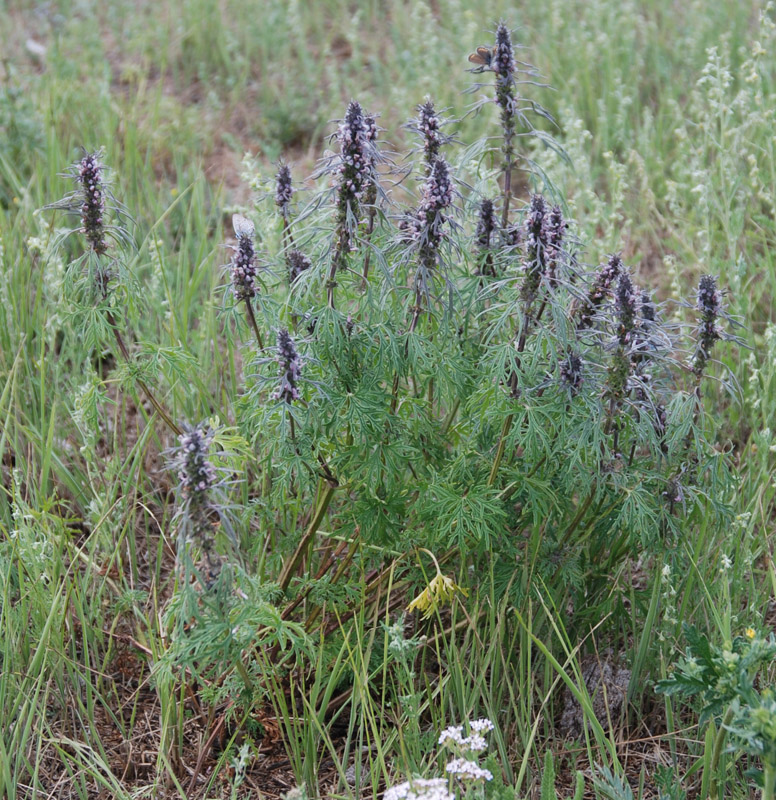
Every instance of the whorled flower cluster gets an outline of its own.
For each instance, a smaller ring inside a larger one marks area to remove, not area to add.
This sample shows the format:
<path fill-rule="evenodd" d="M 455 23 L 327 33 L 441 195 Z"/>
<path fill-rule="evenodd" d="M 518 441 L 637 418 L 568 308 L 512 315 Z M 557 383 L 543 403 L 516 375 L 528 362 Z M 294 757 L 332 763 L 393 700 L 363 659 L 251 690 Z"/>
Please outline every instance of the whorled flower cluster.
<path fill-rule="evenodd" d="M 288 252 L 286 258 L 288 269 L 288 274 L 289 282 L 292 283 L 305 271 L 311 267 L 311 262 L 309 258 L 297 248 Z"/>
<path fill-rule="evenodd" d="M 479 265 L 477 269 L 477 274 L 495 277 L 496 273 L 492 251 L 493 237 L 500 227 L 494 203 L 490 198 L 483 198 L 480 204 L 477 225 L 475 233 L 475 240 L 479 253 Z"/>
<path fill-rule="evenodd" d="M 698 327 L 696 349 L 693 361 L 692 370 L 697 379 L 701 378 L 711 356 L 711 352 L 715 344 L 721 337 L 717 322 L 722 310 L 722 295 L 716 284 L 716 279 L 710 275 L 702 275 L 697 292 L 697 301 L 696 306 L 701 316 Z"/>
<path fill-rule="evenodd" d="M 549 254 L 549 214 L 546 202 L 540 193 L 532 196 L 529 210 L 525 220 L 525 236 L 526 258 L 524 264 L 525 278 L 520 292 L 525 302 L 530 303 L 535 297 L 539 289 L 542 277 L 546 274 Z"/>
<path fill-rule="evenodd" d="M 439 157 L 434 163 L 430 173 L 424 183 L 419 207 L 413 216 L 405 222 L 404 227 L 410 238 L 418 242 L 421 248 L 424 264 L 431 266 L 442 239 L 443 225 L 447 218 L 444 211 L 452 205 L 454 197 L 454 188 L 448 163 L 443 157 Z"/>
<path fill-rule="evenodd" d="M 351 220 L 358 217 L 358 207 L 364 191 L 374 184 L 374 171 L 377 157 L 375 143 L 377 135 L 377 128 L 374 117 L 364 115 L 361 105 L 355 101 L 350 101 L 345 116 L 338 129 L 337 136 L 340 150 L 339 161 L 334 171 L 338 179 L 336 209 L 337 249 L 341 256 L 352 248 L 352 229 Z"/>
<path fill-rule="evenodd" d="M 253 235 L 246 231 L 237 233 L 238 242 L 237 246 L 233 248 L 234 252 L 230 264 L 230 271 L 233 293 L 237 301 L 248 301 L 256 295 L 256 280 L 258 272 Z"/>
<path fill-rule="evenodd" d="M 499 106 L 502 131 L 504 140 L 503 147 L 503 153 L 508 162 L 512 160 L 514 153 L 514 145 L 513 141 L 516 131 L 516 121 L 518 110 L 518 103 L 516 93 L 516 84 L 517 64 L 514 54 L 514 48 L 511 37 L 511 30 L 501 21 L 496 30 L 496 41 L 491 60 L 491 69 L 496 75 L 496 101 Z"/>
<path fill-rule="evenodd" d="M 621 269 L 615 293 L 615 307 L 614 312 L 616 327 L 615 331 L 617 346 L 610 363 L 607 374 L 606 395 L 611 400 L 610 414 L 616 410 L 628 391 L 634 366 L 633 355 L 633 343 L 637 322 L 638 294 L 628 273 Z"/>
<path fill-rule="evenodd" d="M 583 382 L 583 363 L 581 358 L 576 352 L 569 350 L 561 360 L 558 368 L 561 385 L 565 387 L 573 396 L 578 394 Z"/>
<path fill-rule="evenodd" d="M 201 424 L 194 426 L 184 426 L 184 431 L 180 438 L 180 445 L 177 456 L 177 470 L 181 492 L 191 506 L 202 506 L 206 504 L 208 492 L 217 482 L 217 473 L 215 468 L 209 460 L 208 456 L 213 433 Z"/>
<path fill-rule="evenodd" d="M 618 281 L 615 297 L 615 312 L 617 323 L 617 339 L 622 348 L 632 344 L 636 328 L 639 295 L 628 272 L 622 272 Z"/>
<path fill-rule="evenodd" d="M 511 31 L 503 21 L 498 24 L 496 32 L 496 42 L 493 52 L 491 62 L 491 69 L 498 75 L 507 77 L 511 80 L 514 80 L 514 76 L 517 71 L 517 63 L 514 54 L 514 48 L 511 37 Z"/>
<path fill-rule="evenodd" d="M 425 102 L 417 106 L 417 117 L 411 120 L 407 125 L 409 129 L 419 135 L 422 141 L 426 174 L 430 172 L 434 162 L 439 155 L 442 147 L 450 141 L 450 137 L 443 133 L 442 128 L 448 122 L 439 115 L 432 100 L 426 97 Z"/>
<path fill-rule="evenodd" d="M 638 304 L 639 308 L 639 318 L 633 338 L 632 350 L 632 358 L 641 371 L 647 365 L 656 345 L 653 334 L 657 321 L 657 307 L 649 291 L 645 289 L 640 292 Z"/>
<path fill-rule="evenodd" d="M 103 182 L 103 172 L 104 168 L 97 153 L 85 154 L 78 165 L 77 178 L 81 193 L 81 201 L 80 211 L 82 230 L 92 250 L 98 255 L 104 255 L 107 251 L 107 244 L 104 224 L 105 200 Z"/>
<path fill-rule="evenodd" d="M 612 254 L 606 264 L 602 265 L 597 272 L 592 285 L 586 297 L 579 306 L 577 328 L 582 329 L 590 327 L 593 323 L 595 315 L 610 292 L 614 283 L 623 271 L 623 263 L 618 254 Z"/>
<path fill-rule="evenodd" d="M 556 288 L 558 280 L 558 270 L 563 253 L 564 242 L 568 224 L 564 219 L 560 205 L 555 205 L 551 210 L 548 217 L 546 234 L 547 244 L 547 276 L 549 288 Z"/>
<path fill-rule="evenodd" d="M 493 200 L 485 197 L 480 204 L 477 225 L 475 235 L 476 243 L 480 249 L 485 250 L 491 247 L 493 234 L 498 230 L 498 218 Z"/>
<path fill-rule="evenodd" d="M 370 179 L 375 161 L 374 142 L 377 135 L 377 129 L 373 117 L 364 115 L 361 105 L 356 101 L 350 101 L 345 116 L 338 129 L 337 138 L 340 149 L 340 160 L 337 170 L 340 180 L 340 191 L 356 199 Z"/>
<path fill-rule="evenodd" d="M 286 329 L 280 329 L 277 334 L 277 352 L 276 359 L 281 369 L 280 380 L 277 388 L 272 395 L 273 399 L 280 400 L 288 404 L 300 398 L 300 393 L 298 387 L 298 381 L 301 375 L 301 361 L 292 338 Z"/>
<path fill-rule="evenodd" d="M 290 206 L 294 191 L 290 167 L 284 163 L 280 163 L 276 177 L 275 202 L 283 219 L 288 220 L 290 213 Z"/>

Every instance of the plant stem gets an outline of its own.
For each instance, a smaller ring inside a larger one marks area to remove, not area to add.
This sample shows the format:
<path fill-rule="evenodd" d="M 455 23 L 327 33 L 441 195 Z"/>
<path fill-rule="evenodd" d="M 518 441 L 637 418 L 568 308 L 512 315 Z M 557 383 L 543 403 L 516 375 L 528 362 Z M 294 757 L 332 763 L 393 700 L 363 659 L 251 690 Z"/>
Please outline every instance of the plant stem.
<path fill-rule="evenodd" d="M 512 163 L 511 157 L 508 156 L 505 163 L 504 170 L 504 200 L 502 212 L 502 221 L 501 219 L 502 228 L 506 229 L 508 223 L 511 193 Z"/>
<path fill-rule="evenodd" d="M 715 738 L 710 767 L 711 774 L 709 794 L 711 798 L 719 797 L 719 800 L 723 800 L 721 792 L 718 794 L 717 778 L 716 773 L 727 733 L 726 727 L 732 720 L 734 712 L 731 705 L 727 710 L 718 730 Z M 763 800 L 769 795 L 763 794 Z"/>
<path fill-rule="evenodd" d="M 247 316 L 255 334 L 257 341 L 260 350 L 264 350 L 264 346 L 261 334 L 251 305 L 249 299 L 246 299 L 245 303 Z"/>
<path fill-rule="evenodd" d="M 505 446 L 505 439 L 510 430 L 514 417 L 513 412 L 508 415 L 503 424 L 496 455 L 487 484 L 490 488 L 495 482 L 499 468 L 503 457 Z M 531 321 L 530 316 L 530 306 L 525 309 L 524 320 L 524 324 L 520 332 L 519 339 L 517 346 L 517 352 L 521 354 L 524 350 L 527 342 L 528 329 Z M 510 376 L 510 391 L 512 396 L 516 398 L 517 384 L 517 370 L 520 365 L 520 360 L 518 356 L 515 367 Z"/>
<path fill-rule="evenodd" d="M 365 255 L 361 289 L 365 290 L 368 284 L 368 276 L 370 264 L 371 251 L 368 246 Z M 376 209 L 372 206 L 369 210 L 368 220 L 366 232 L 366 242 L 369 243 L 374 230 L 374 223 L 376 215 Z"/>
<path fill-rule="evenodd" d="M 137 383 L 162 419 L 172 432 L 179 436 L 183 433 L 182 429 L 175 423 L 156 398 L 147 385 L 142 379 L 138 378 Z M 107 320 L 113 331 L 118 346 L 122 356 L 127 363 L 131 363 L 131 358 L 127 347 L 119 331 L 117 323 L 111 311 L 107 311 Z"/>
<path fill-rule="evenodd" d="M 335 309 L 334 294 L 334 290 L 337 285 L 336 278 L 336 274 L 340 266 L 342 258 L 342 250 L 344 246 L 344 237 L 341 232 L 338 243 L 335 246 L 332 256 L 330 269 L 326 286 L 327 290 L 327 304 L 330 309 Z"/>
<path fill-rule="evenodd" d="M 515 415 L 511 412 L 505 419 L 501 430 L 498 447 L 492 468 L 489 476 L 487 486 L 491 487 L 495 482 L 505 449 L 506 438 L 510 430 Z"/>
<path fill-rule="evenodd" d="M 280 589 L 284 591 L 288 588 L 294 572 L 310 542 L 315 535 L 322 522 L 338 484 L 327 479 L 324 491 L 314 515 L 309 524 L 307 529 L 295 551 L 284 567 L 279 580 Z"/>
<path fill-rule="evenodd" d="M 761 800 L 773 800 L 776 796 L 776 764 L 763 760 L 763 788 L 761 796 Z"/>

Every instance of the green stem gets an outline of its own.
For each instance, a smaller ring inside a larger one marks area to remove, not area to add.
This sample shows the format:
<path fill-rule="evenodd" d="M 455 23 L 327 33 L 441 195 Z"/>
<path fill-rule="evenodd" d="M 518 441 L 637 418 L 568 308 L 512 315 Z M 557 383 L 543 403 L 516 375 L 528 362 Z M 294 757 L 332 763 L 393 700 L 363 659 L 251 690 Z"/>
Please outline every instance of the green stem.
<path fill-rule="evenodd" d="M 505 173 L 504 178 L 504 200 L 502 212 L 502 228 L 506 229 L 509 219 L 509 212 L 511 196 L 512 161 L 511 156 L 507 156 L 504 169 Z"/>
<path fill-rule="evenodd" d="M 334 482 L 327 481 L 324 491 L 314 515 L 307 529 L 294 553 L 284 567 L 279 580 L 280 589 L 284 591 L 288 588 L 294 572 L 306 551 L 308 545 L 315 535 L 322 522 L 337 486 Z"/>
<path fill-rule="evenodd" d="M 260 350 L 264 350 L 264 346 L 261 334 L 251 305 L 249 299 L 246 299 L 245 304 L 248 318 L 257 340 Z"/>
<path fill-rule="evenodd" d="M 776 796 L 776 764 L 769 763 L 764 761 L 763 764 L 763 788 L 761 796 L 761 800 L 773 800 Z"/>
<path fill-rule="evenodd" d="M 138 378 L 137 383 L 160 416 L 168 427 L 179 437 L 183 432 L 182 429 L 175 423 L 158 401 L 147 385 L 142 379 Z M 128 364 L 132 361 L 127 347 L 118 329 L 118 325 L 111 311 L 107 311 L 107 320 L 113 331 L 118 346 L 123 358 Z"/>
<path fill-rule="evenodd" d="M 727 709 L 727 710 L 718 730 L 715 738 L 710 767 L 711 777 L 709 794 L 711 798 L 717 797 L 721 800 L 723 800 L 721 792 L 718 793 L 717 780 L 716 773 L 727 733 L 726 727 L 732 720 L 734 713 L 732 706 Z M 768 797 L 764 793 L 763 798 Z"/>
<path fill-rule="evenodd" d="M 501 432 L 498 447 L 492 468 L 489 476 L 487 486 L 491 487 L 495 482 L 505 449 L 506 439 L 512 424 L 515 415 L 511 413 L 505 418 Z"/>

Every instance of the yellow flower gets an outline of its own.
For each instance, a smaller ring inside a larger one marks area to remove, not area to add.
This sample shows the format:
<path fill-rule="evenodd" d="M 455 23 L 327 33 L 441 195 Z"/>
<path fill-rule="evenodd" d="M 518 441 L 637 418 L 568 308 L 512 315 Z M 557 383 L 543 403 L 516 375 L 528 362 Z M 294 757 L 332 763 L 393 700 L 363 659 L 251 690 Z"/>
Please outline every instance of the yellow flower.
<path fill-rule="evenodd" d="M 411 612 L 417 610 L 422 612 L 424 620 L 430 618 L 440 606 L 450 603 L 458 592 L 466 597 L 469 592 L 459 586 L 450 578 L 438 572 L 425 589 L 408 605 L 407 610 Z"/>
<path fill-rule="evenodd" d="M 754 628 L 749 627 L 745 630 L 745 634 L 747 638 L 751 640 L 755 638 L 756 632 Z"/>

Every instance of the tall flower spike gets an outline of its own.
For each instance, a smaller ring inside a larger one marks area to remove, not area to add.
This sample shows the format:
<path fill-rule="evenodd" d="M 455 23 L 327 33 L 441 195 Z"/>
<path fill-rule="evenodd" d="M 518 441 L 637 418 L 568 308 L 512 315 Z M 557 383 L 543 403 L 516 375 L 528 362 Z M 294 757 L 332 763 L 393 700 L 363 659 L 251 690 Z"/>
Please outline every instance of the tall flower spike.
<path fill-rule="evenodd" d="M 656 314 L 657 312 L 655 304 L 649 291 L 645 289 L 641 293 L 640 306 L 642 319 L 648 323 L 652 323 L 656 321 Z"/>
<path fill-rule="evenodd" d="M 475 240 L 480 253 L 480 264 L 478 268 L 478 274 L 495 277 L 495 268 L 493 262 L 493 254 L 491 250 L 493 234 L 498 230 L 498 219 L 493 201 L 485 197 L 480 204 L 477 227 L 475 234 Z"/>
<path fill-rule="evenodd" d="M 554 289 L 558 282 L 558 268 L 563 252 L 563 247 L 566 230 L 568 226 L 564 219 L 560 206 L 555 205 L 550 212 L 547 224 L 547 275 L 549 287 Z"/>
<path fill-rule="evenodd" d="M 327 303 L 330 308 L 334 308 L 334 289 L 336 285 L 335 277 L 338 269 L 343 269 L 345 256 L 353 249 L 353 239 L 359 215 L 359 202 L 362 198 L 362 194 L 374 181 L 376 158 L 375 142 L 377 130 L 373 117 L 365 117 L 361 105 L 355 101 L 350 101 L 345 116 L 338 128 L 337 137 L 340 149 L 339 159 L 334 173 L 338 176 L 336 202 L 335 243 L 327 286 Z"/>
<path fill-rule="evenodd" d="M 288 221 L 290 214 L 290 205 L 294 192 L 290 167 L 286 164 L 281 162 L 276 177 L 276 181 L 275 202 L 284 221 Z"/>
<path fill-rule="evenodd" d="M 105 202 L 103 183 L 103 166 L 97 153 L 85 154 L 79 164 L 77 177 L 82 193 L 82 202 L 80 210 L 82 229 L 91 249 L 98 255 L 104 255 L 107 251 L 107 246 L 104 222 Z"/>
<path fill-rule="evenodd" d="M 576 395 L 579 391 L 583 381 L 582 360 L 578 354 L 569 349 L 566 354 L 559 364 L 559 376 L 561 384 L 568 389 L 572 396 Z"/>
<path fill-rule="evenodd" d="M 212 493 L 220 484 L 218 472 L 208 457 L 214 434 L 205 424 L 193 426 L 184 425 L 176 455 L 175 463 L 178 469 L 179 485 L 182 501 L 180 513 L 179 549 L 189 542 L 200 547 L 207 559 L 200 574 L 204 579 L 204 584 L 208 589 L 220 574 L 222 562 L 215 552 L 215 535 L 214 518 L 218 518 L 227 534 L 234 541 L 234 532 Z"/>
<path fill-rule="evenodd" d="M 409 227 L 414 239 L 419 242 L 421 250 L 421 260 L 430 268 L 436 261 L 436 254 L 442 239 L 443 225 L 447 218 L 443 212 L 453 204 L 454 190 L 448 163 L 443 157 L 439 157 L 434 163 L 430 173 L 424 184 L 420 205 Z"/>
<path fill-rule="evenodd" d="M 642 370 L 654 350 L 653 341 L 653 333 L 657 319 L 657 309 L 650 292 L 646 289 L 641 291 L 639 299 L 640 320 L 639 320 L 633 342 L 633 358 Z"/>
<path fill-rule="evenodd" d="M 617 335 L 620 346 L 625 347 L 631 344 L 636 326 L 636 317 L 637 305 L 639 296 L 628 273 L 624 271 L 620 276 L 617 287 L 615 308 L 617 320 Z"/>
<path fill-rule="evenodd" d="M 697 292 L 697 308 L 701 315 L 698 328 L 696 349 L 692 369 L 697 381 L 701 379 L 711 355 L 712 350 L 715 344 L 721 337 L 717 324 L 718 318 L 722 310 L 722 295 L 716 284 L 716 279 L 710 275 L 702 275 Z"/>
<path fill-rule="evenodd" d="M 370 118 L 372 124 L 368 124 L 360 104 L 352 100 L 347 107 L 345 117 L 339 127 L 337 135 L 340 148 L 340 189 L 351 199 L 356 199 L 370 177 L 370 171 L 374 164 L 372 148 L 376 130 L 374 119 Z"/>
<path fill-rule="evenodd" d="M 607 263 L 599 268 L 590 291 L 579 307 L 579 315 L 578 328 L 583 329 L 591 326 L 597 311 L 610 292 L 612 286 L 623 270 L 623 264 L 621 258 L 615 254 L 610 257 Z"/>
<path fill-rule="evenodd" d="M 185 426 L 184 431 L 180 437 L 180 446 L 177 460 L 179 483 L 182 494 L 188 504 L 194 508 L 201 508 L 207 505 L 208 497 L 208 491 L 217 483 L 217 474 L 215 468 L 208 459 L 208 454 L 212 439 L 212 433 L 201 424 L 193 427 Z"/>
<path fill-rule="evenodd" d="M 517 69 L 510 29 L 501 21 L 496 30 L 496 43 L 492 53 L 491 68 L 496 75 L 496 101 L 500 109 L 500 120 L 502 129 L 505 183 L 504 190 L 504 201 L 502 215 L 502 227 L 507 226 L 511 193 L 511 173 L 515 155 L 514 139 L 516 135 L 518 108 L 518 101 L 516 91 L 516 77 Z"/>
<path fill-rule="evenodd" d="M 286 259 L 288 267 L 289 282 L 292 283 L 305 271 L 311 267 L 311 261 L 305 254 L 296 249 L 289 252 Z"/>
<path fill-rule="evenodd" d="M 239 244 L 234 248 L 234 254 L 231 260 L 230 269 L 234 296 L 237 301 L 248 301 L 256 295 L 256 286 L 257 268 L 254 241 L 254 227 L 248 220 L 239 215 L 235 215 L 234 222 L 235 231 Z"/>
<path fill-rule="evenodd" d="M 379 130 L 374 115 L 368 114 L 363 117 L 364 138 L 366 145 L 364 149 L 364 157 L 367 169 L 367 175 L 360 196 L 362 203 L 367 206 L 373 207 L 377 200 L 377 176 L 376 169 L 378 157 L 377 142 Z M 372 207 L 370 213 L 375 212 Z"/>
<path fill-rule="evenodd" d="M 442 128 L 449 122 L 438 113 L 432 100 L 426 97 L 425 102 L 417 106 L 417 117 L 411 120 L 406 127 L 417 134 L 421 138 L 424 157 L 426 176 L 430 173 L 433 163 L 439 155 L 442 147 L 451 141 L 451 137 L 443 133 Z"/>
<path fill-rule="evenodd" d="M 525 222 L 526 238 L 526 260 L 524 265 L 525 277 L 521 290 L 524 301 L 528 303 L 532 302 L 538 292 L 541 281 L 546 272 L 549 253 L 548 236 L 548 211 L 543 196 L 536 194 L 532 196 L 530 208 Z"/>
<path fill-rule="evenodd" d="M 486 250 L 490 248 L 492 243 L 492 235 L 498 228 L 498 221 L 493 201 L 485 197 L 480 204 L 478 222 L 475 235 L 477 244 L 479 248 Z"/>
<path fill-rule="evenodd" d="M 274 399 L 289 403 L 299 399 L 300 395 L 297 384 L 301 374 L 301 362 L 292 339 L 288 331 L 280 328 L 277 335 L 277 354 L 276 359 L 281 369 L 280 381 L 278 387 L 272 395 Z"/>

